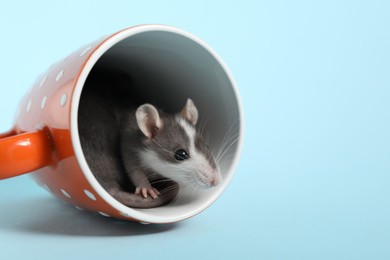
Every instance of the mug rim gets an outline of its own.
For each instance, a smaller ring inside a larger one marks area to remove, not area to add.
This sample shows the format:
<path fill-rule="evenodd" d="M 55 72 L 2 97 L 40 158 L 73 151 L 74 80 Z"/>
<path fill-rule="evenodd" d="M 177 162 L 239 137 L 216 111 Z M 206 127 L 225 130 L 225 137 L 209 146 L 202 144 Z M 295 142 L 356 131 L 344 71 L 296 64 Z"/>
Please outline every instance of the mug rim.
<path fill-rule="evenodd" d="M 116 44 L 125 39 L 141 33 L 154 31 L 175 33 L 197 43 L 211 55 L 222 68 L 231 84 L 237 102 L 238 112 L 240 119 L 240 123 L 239 128 L 240 136 L 238 140 L 236 154 L 230 167 L 230 171 L 235 171 L 237 167 L 243 147 L 244 127 L 243 107 L 236 83 L 230 71 L 223 60 L 211 47 L 198 37 L 181 29 L 171 26 L 155 24 L 147 24 L 127 28 L 111 35 L 105 39 L 92 51 L 80 70 L 76 80 L 71 98 L 70 131 L 72 143 L 76 159 L 80 167 L 83 174 L 97 194 L 107 203 L 127 217 L 132 218 L 138 221 L 148 223 L 169 223 L 176 222 L 187 219 L 200 213 L 214 203 L 227 187 L 231 180 L 234 174 L 229 174 L 227 179 L 224 180 L 222 187 L 203 203 L 198 207 L 184 214 L 172 216 L 160 216 L 152 215 L 138 209 L 129 207 L 124 205 L 112 197 L 100 184 L 90 169 L 83 153 L 80 140 L 78 126 L 78 110 L 81 94 L 86 80 L 90 72 L 100 58 L 112 47 Z"/>

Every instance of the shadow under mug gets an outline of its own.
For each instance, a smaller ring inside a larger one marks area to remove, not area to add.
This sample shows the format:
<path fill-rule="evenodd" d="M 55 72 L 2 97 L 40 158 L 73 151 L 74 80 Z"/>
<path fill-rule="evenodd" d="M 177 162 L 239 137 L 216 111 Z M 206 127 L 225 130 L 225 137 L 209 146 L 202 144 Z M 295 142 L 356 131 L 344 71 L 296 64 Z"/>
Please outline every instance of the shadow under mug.
<path fill-rule="evenodd" d="M 46 73 L 39 77 L 28 94 L 24 98 L 20 104 L 14 127 L 10 132 L 0 135 L 0 180 L 30 172 L 36 181 L 57 197 L 73 205 L 79 209 L 96 212 L 104 216 L 146 223 L 168 223 L 180 221 L 191 217 L 203 211 L 219 197 L 232 179 L 242 150 L 243 128 L 243 116 L 242 107 L 237 88 L 230 72 L 219 56 L 204 42 L 192 34 L 173 27 L 161 25 L 141 25 L 128 28 L 100 39 L 77 50 L 63 60 L 51 66 Z M 204 132 L 207 133 L 211 150 L 219 150 L 224 159 L 220 166 L 223 179 L 222 183 L 210 191 L 200 191 L 190 197 L 179 197 L 167 205 L 149 209 L 139 209 L 127 207 L 116 200 L 99 184 L 89 167 L 82 150 L 78 128 L 78 112 L 79 104 L 82 100 L 82 90 L 95 70 L 125 74 L 133 78 L 128 97 L 136 101 L 142 98 L 167 110 L 173 110 L 184 104 L 187 98 L 193 99 L 199 111 L 201 124 L 203 119 Z"/>

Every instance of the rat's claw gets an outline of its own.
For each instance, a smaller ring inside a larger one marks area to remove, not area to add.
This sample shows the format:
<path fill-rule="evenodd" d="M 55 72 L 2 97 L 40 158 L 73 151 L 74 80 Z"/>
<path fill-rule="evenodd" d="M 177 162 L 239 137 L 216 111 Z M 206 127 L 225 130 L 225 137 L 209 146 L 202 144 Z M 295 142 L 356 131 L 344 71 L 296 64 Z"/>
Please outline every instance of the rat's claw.
<path fill-rule="evenodd" d="M 147 188 L 142 188 L 142 194 L 144 198 L 145 198 L 149 197 L 147 196 L 148 192 Z"/>
<path fill-rule="evenodd" d="M 146 199 L 147 195 L 148 193 L 153 199 L 157 199 L 158 197 L 158 196 L 154 190 L 154 188 L 145 188 L 146 192 L 144 193 L 146 193 L 146 197 L 144 196 Z"/>
<path fill-rule="evenodd" d="M 157 189 L 153 188 L 141 187 L 136 187 L 135 193 L 136 195 L 140 195 L 145 198 L 149 197 L 147 196 L 150 195 L 153 199 L 157 199 L 160 194 L 160 193 Z"/>
<path fill-rule="evenodd" d="M 153 188 L 149 190 L 149 192 L 150 196 L 154 199 L 157 199 L 159 194 L 158 195 L 158 191 L 156 192 L 157 191 Z"/>
<path fill-rule="evenodd" d="M 140 187 L 136 187 L 135 189 L 135 193 L 136 195 L 140 195 L 145 198 L 149 197 L 148 196 L 148 193 L 153 199 L 157 199 L 159 194 L 161 194 L 157 189 L 150 187 L 152 188 Z"/>
<path fill-rule="evenodd" d="M 162 194 L 157 190 L 158 189 L 152 188 L 155 193 L 157 196 L 160 195 Z"/>

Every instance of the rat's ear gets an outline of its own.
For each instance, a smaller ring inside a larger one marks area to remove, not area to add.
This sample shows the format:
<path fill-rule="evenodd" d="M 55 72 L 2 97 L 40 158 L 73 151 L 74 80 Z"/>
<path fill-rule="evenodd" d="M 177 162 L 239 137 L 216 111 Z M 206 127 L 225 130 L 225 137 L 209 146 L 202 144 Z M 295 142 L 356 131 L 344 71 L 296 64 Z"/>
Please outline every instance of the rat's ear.
<path fill-rule="evenodd" d="M 162 126 L 162 121 L 156 108 L 152 105 L 148 104 L 144 104 L 137 109 L 136 113 L 136 117 L 138 126 L 145 136 L 146 136 L 150 139 L 153 139 L 161 128 Z"/>
<path fill-rule="evenodd" d="M 187 99 L 186 105 L 184 107 L 181 111 L 181 116 L 188 120 L 193 124 L 191 125 L 196 125 L 196 124 L 198 120 L 198 111 L 195 105 L 191 99 Z"/>

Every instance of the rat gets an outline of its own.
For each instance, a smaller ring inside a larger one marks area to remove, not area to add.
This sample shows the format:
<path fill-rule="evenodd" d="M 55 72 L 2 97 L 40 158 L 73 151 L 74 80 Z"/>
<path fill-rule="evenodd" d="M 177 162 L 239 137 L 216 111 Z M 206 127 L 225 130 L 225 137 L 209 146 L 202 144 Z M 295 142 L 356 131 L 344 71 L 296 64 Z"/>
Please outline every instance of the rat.
<path fill-rule="evenodd" d="M 222 180 L 218 164 L 196 127 L 198 119 L 198 111 L 193 101 L 189 98 L 182 110 L 175 114 L 167 113 L 151 104 L 145 103 L 134 109 L 125 95 L 119 95 L 106 86 L 118 85 L 118 89 L 128 87 L 129 81 L 125 79 L 119 81 L 110 76 L 97 73 L 85 83 L 80 101 L 78 115 L 78 125 L 80 140 L 84 156 L 92 173 L 103 188 L 114 198 L 121 203 L 130 207 L 139 208 L 151 208 L 166 204 L 175 198 L 181 187 L 189 186 L 201 189 L 216 187 Z"/>
<path fill-rule="evenodd" d="M 149 196 L 156 200 L 161 193 L 156 188 L 152 187 L 153 180 L 162 176 L 176 182 L 180 185 L 206 189 L 214 187 L 220 183 L 222 179 L 219 168 L 208 146 L 195 126 L 198 120 L 198 111 L 194 103 L 191 99 L 187 99 L 187 102 L 180 112 L 176 114 L 167 114 L 150 104 L 144 104 L 138 107 L 135 113 L 131 113 L 125 117 L 120 136 L 120 140 L 121 152 L 125 169 L 132 182 L 136 187 L 135 194 L 140 195 L 146 198 Z"/>

